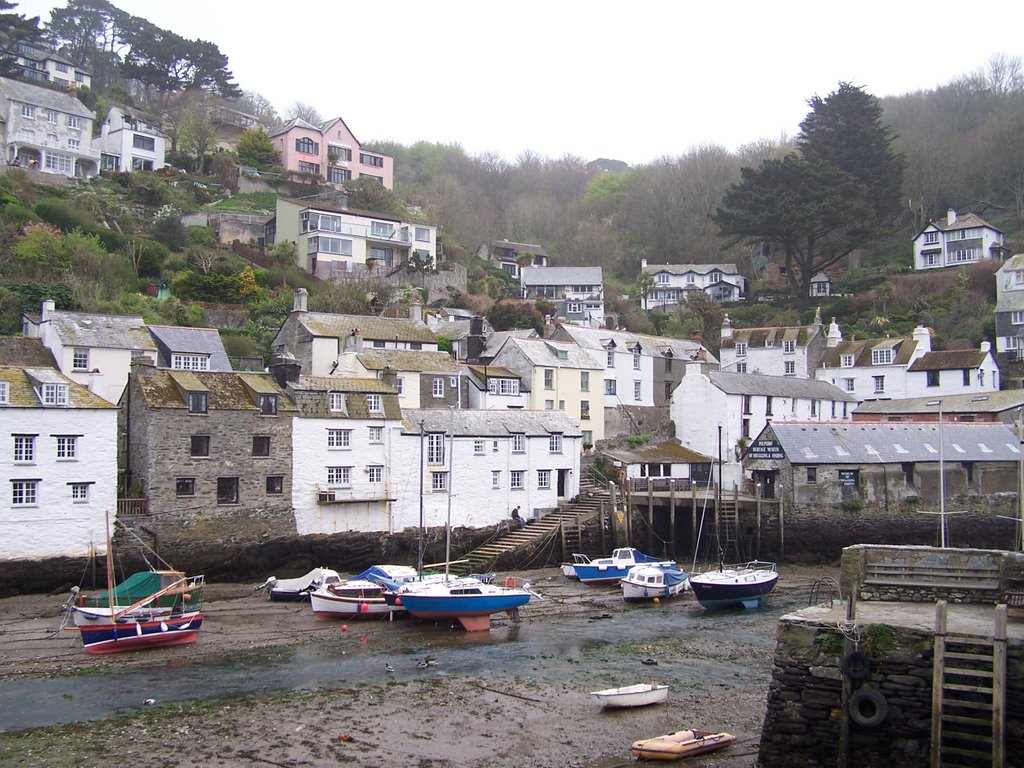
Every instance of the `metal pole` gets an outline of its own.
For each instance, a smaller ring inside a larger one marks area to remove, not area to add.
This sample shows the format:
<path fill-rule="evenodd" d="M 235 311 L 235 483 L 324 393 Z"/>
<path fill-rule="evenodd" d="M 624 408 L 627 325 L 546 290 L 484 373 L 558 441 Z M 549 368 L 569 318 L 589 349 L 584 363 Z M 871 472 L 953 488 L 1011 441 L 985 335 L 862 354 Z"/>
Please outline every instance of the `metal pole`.
<path fill-rule="evenodd" d="M 947 543 L 947 532 L 945 502 L 944 461 L 944 440 L 942 410 L 942 401 L 939 401 L 938 405 L 940 453 L 940 484 L 940 535 L 941 547 L 946 549 Z"/>
<path fill-rule="evenodd" d="M 424 505 L 424 451 L 423 447 L 424 435 L 424 421 L 420 420 L 420 427 L 419 490 L 419 536 L 418 541 L 417 564 L 418 577 L 422 582 L 423 576 L 424 546 L 424 526 L 425 522 Z"/>

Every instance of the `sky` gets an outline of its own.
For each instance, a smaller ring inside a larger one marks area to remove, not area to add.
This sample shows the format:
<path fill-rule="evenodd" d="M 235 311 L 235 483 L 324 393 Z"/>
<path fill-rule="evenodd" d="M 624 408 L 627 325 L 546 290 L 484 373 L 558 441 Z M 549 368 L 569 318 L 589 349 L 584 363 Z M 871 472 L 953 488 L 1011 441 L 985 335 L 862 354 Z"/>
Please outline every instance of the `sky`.
<path fill-rule="evenodd" d="M 900 0 L 841 3 L 828 0 L 775 2 L 672 0 L 619 1 L 525 0 L 509 3 L 458 0 L 354 2 L 350 0 L 306 0 L 293 6 L 259 0 L 112 0 L 115 6 L 183 36 L 213 41 L 228 58 L 238 85 L 266 96 L 282 114 L 298 100 L 315 107 L 324 118 L 341 116 L 360 142 L 389 139 L 409 146 L 418 141 L 460 144 L 468 154 L 496 153 L 513 163 L 524 151 L 548 157 L 612 158 L 635 165 L 681 155 L 702 144 L 717 144 L 731 150 L 751 141 L 795 136 L 813 95 L 825 96 L 847 81 L 879 97 L 929 90 L 984 67 L 995 53 L 1024 58 L 1024 2 L 1005 0 L 987 3 L 982 24 L 961 2 Z M 14 11 L 48 21 L 51 8 L 67 6 L 65 1 L 23 0 Z"/>

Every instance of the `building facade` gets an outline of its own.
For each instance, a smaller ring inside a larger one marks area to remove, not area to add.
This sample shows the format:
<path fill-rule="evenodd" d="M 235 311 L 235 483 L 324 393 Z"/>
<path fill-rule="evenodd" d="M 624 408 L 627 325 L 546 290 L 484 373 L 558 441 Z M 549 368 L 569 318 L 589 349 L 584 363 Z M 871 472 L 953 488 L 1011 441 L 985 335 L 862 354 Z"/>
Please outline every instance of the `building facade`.
<path fill-rule="evenodd" d="M 394 160 L 390 156 L 364 149 L 341 118 L 337 117 L 315 125 L 298 118 L 291 120 L 270 133 L 271 140 L 279 151 L 282 163 L 288 171 L 319 177 L 328 183 L 338 185 L 362 177 L 372 178 L 392 190 L 394 179 Z"/>
<path fill-rule="evenodd" d="M 723 303 L 741 300 L 746 293 L 746 281 L 740 274 L 735 264 L 648 264 L 646 259 L 641 259 L 641 273 L 651 277 L 653 284 L 641 301 L 645 310 L 674 306 L 686 300 L 687 294 L 700 291 Z"/>
<path fill-rule="evenodd" d="M 100 126 L 100 135 L 92 138 L 92 148 L 100 152 L 100 170 L 119 172 L 159 170 L 165 166 L 166 139 L 160 129 L 159 120 L 138 110 L 117 106 L 112 106 Z"/>
<path fill-rule="evenodd" d="M 605 312 L 603 288 L 603 273 L 601 267 L 522 267 L 520 273 L 521 298 L 531 300 L 543 299 L 555 304 L 557 317 L 567 322 L 592 327 L 603 327 L 605 323 Z"/>
<path fill-rule="evenodd" d="M 931 220 L 913 240 L 913 269 L 918 270 L 939 269 L 964 265 L 992 258 L 1001 259 L 1006 255 L 1005 233 L 989 224 L 973 213 L 959 216 L 954 209 L 949 209 L 945 220 Z"/>

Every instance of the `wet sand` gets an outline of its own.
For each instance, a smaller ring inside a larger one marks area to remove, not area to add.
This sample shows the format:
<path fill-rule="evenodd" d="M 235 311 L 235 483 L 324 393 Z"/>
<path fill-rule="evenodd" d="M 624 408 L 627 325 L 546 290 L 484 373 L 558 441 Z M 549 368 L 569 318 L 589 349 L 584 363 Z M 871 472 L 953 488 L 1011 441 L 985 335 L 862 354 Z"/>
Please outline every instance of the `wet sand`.
<path fill-rule="evenodd" d="M 447 626 L 410 620 L 339 623 L 318 620 L 305 604 L 273 603 L 246 584 L 207 584 L 205 622 L 198 641 L 191 646 L 98 656 L 85 653 L 75 632 L 56 632 L 62 596 L 22 596 L 0 601 L 0 685 L 60 678 L 70 692 L 62 695 L 86 718 L 98 716 L 86 695 L 94 676 L 125 675 L 129 705 L 103 720 L 0 732 L 0 766 L 105 765 L 123 761 L 139 768 L 174 766 L 416 766 L 420 768 L 558 766 L 605 768 L 631 764 L 630 742 L 689 727 L 728 731 L 738 738 L 728 749 L 688 761 L 686 765 L 754 767 L 771 671 L 777 616 L 807 605 L 813 583 L 824 576 L 837 577 L 837 569 L 783 566 L 776 591 L 762 611 L 704 614 L 690 594 L 659 605 L 625 605 L 617 589 L 588 587 L 565 580 L 556 568 L 522 574 L 543 597 L 524 608 L 521 627 L 512 626 L 504 615 L 494 618 L 492 632 L 480 638 Z M 198 701 L 143 703 L 153 695 L 147 684 L 159 669 L 202 670 L 236 657 L 267 658 L 298 649 L 325 653 L 337 669 L 330 681 L 296 680 L 294 685 L 260 691 L 260 664 L 243 669 L 255 693 L 210 699 L 218 694 L 195 690 Z M 604 711 L 588 691 L 646 681 L 670 684 L 667 703 L 632 710 Z M 577 636 L 576 644 L 549 647 L 525 640 L 556 632 Z M 671 611 L 685 611 L 686 632 L 660 632 Z M 415 663 L 430 657 L 437 662 L 421 670 Z M 616 626 L 630 638 L 616 643 Z"/>

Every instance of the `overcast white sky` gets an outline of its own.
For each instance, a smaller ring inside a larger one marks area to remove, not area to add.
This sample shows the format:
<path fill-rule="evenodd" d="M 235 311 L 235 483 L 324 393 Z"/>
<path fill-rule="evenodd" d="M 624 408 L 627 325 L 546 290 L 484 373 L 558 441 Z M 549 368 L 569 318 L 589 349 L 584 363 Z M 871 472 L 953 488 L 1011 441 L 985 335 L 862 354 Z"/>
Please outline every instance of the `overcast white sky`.
<path fill-rule="evenodd" d="M 1000 0 L 985 5 L 982 22 L 971 6 L 945 0 L 842 3 L 823 0 L 793 2 L 542 0 L 507 2 L 306 0 L 286 5 L 259 0 L 112 0 L 116 6 L 188 38 L 209 39 L 227 55 L 238 85 L 265 95 L 282 114 L 296 100 L 312 104 L 325 118 L 341 115 L 360 141 L 393 140 L 408 145 L 420 140 L 461 144 L 468 153 L 498 152 L 511 162 L 526 149 L 555 159 L 569 153 L 590 160 L 602 156 L 640 165 L 662 156 L 677 156 L 702 143 L 718 143 L 731 150 L 748 141 L 796 134 L 811 95 L 825 95 L 847 80 L 880 97 L 933 88 L 984 66 L 995 53 L 1024 56 L 1024 1 Z M 48 21 L 50 10 L 67 2 L 24 0 L 14 11 Z"/>

